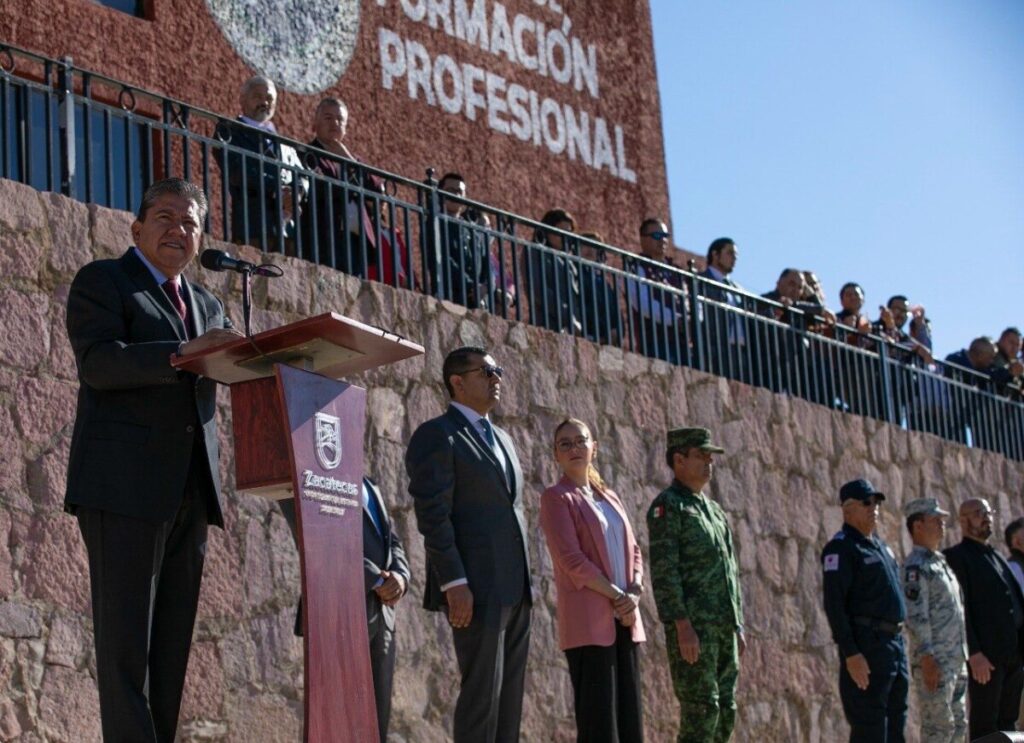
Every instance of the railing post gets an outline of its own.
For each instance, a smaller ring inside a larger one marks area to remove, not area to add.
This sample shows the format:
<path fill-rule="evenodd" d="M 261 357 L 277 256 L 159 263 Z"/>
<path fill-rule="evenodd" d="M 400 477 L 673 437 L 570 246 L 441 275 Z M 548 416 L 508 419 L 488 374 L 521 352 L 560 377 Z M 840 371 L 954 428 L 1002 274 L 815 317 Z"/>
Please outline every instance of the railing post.
<path fill-rule="evenodd" d="M 704 341 L 703 322 L 704 308 L 700 302 L 700 285 L 696 270 L 692 267 L 687 278 L 689 289 L 689 295 L 691 306 L 690 320 L 691 324 L 691 336 L 693 340 L 693 368 L 703 371 L 707 371 L 706 352 Z"/>
<path fill-rule="evenodd" d="M 58 67 L 58 96 L 59 104 L 58 113 L 60 137 L 59 137 L 61 182 L 60 187 L 62 194 L 68 196 L 72 195 L 75 174 L 76 156 L 75 114 L 73 86 L 73 61 L 71 57 L 65 56 Z"/>
<path fill-rule="evenodd" d="M 436 170 L 431 167 L 426 169 L 426 178 L 423 183 L 426 187 L 423 192 L 425 200 L 424 208 L 426 220 L 423 244 L 423 285 L 425 294 L 439 298 L 446 296 L 446 292 L 433 284 L 442 284 L 445 275 L 443 259 L 447 246 L 443 246 L 439 214 L 441 210 L 438 188 L 439 184 L 435 177 Z"/>
<path fill-rule="evenodd" d="M 890 362 L 887 349 L 888 343 L 884 342 L 878 342 L 879 370 L 883 411 L 883 420 L 890 423 L 897 423 L 896 418 L 896 406 L 894 405 L 892 385 L 889 375 L 890 369 Z"/>

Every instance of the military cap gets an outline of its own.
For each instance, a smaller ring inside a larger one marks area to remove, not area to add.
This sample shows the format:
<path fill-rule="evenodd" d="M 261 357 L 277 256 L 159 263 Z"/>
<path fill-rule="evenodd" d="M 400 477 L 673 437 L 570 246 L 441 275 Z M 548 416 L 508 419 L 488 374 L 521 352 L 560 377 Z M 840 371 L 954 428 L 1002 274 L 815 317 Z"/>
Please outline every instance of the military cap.
<path fill-rule="evenodd" d="M 904 507 L 904 512 L 906 517 L 917 515 L 932 515 L 949 516 L 950 512 L 942 509 L 935 498 L 920 498 L 908 502 Z"/>
<path fill-rule="evenodd" d="M 864 501 L 873 496 L 881 500 L 885 500 L 885 495 L 875 489 L 871 482 L 864 478 L 860 478 L 846 483 L 841 488 L 839 492 L 840 504 L 849 499 L 853 499 Z"/>
<path fill-rule="evenodd" d="M 678 428 L 667 431 L 667 451 L 679 448 L 697 448 L 707 452 L 724 453 L 724 449 L 711 443 L 711 432 L 705 428 L 696 427 L 692 428 Z"/>

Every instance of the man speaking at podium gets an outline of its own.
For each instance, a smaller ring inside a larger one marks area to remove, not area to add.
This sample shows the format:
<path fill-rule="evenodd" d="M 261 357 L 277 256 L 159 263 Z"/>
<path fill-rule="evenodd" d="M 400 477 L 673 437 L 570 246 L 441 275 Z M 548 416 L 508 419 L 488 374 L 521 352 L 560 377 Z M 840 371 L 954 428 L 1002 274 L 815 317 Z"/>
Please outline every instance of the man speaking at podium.
<path fill-rule="evenodd" d="M 199 251 L 208 202 L 201 189 L 182 179 L 166 179 L 148 187 L 131 231 L 135 244 L 118 259 L 93 261 L 80 269 L 71 286 L 67 309 L 67 329 L 76 360 L 80 387 L 69 461 L 65 509 L 76 515 L 88 554 L 103 738 L 107 741 L 170 743 L 174 740 L 199 593 L 209 523 L 223 527 L 215 414 L 215 382 L 172 368 L 172 357 L 192 353 L 238 338 L 216 297 L 180 276 Z"/>

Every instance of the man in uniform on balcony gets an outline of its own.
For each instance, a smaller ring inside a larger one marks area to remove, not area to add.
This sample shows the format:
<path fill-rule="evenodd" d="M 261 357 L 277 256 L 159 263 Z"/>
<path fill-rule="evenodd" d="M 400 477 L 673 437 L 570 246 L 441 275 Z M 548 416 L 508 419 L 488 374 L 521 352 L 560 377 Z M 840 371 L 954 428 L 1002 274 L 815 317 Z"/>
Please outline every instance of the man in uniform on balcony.
<path fill-rule="evenodd" d="M 891 549 L 875 535 L 880 502 L 886 498 L 867 480 L 859 479 L 844 484 L 839 493 L 844 521 L 843 527 L 826 545 L 822 553 L 824 608 L 841 658 L 839 688 L 844 712 L 851 729 L 850 743 L 877 743 L 881 741 L 903 741 L 906 718 L 909 675 L 902 631 L 906 611 L 899 578 L 899 569 Z"/>

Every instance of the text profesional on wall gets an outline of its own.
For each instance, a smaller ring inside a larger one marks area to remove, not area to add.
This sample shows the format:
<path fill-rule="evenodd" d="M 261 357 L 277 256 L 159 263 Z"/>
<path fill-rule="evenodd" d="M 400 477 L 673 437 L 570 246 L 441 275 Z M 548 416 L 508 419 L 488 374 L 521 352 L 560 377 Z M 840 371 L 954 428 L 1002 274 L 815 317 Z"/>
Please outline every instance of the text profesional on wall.
<path fill-rule="evenodd" d="M 573 21 L 555 0 L 534 0 L 535 14 L 510 13 L 504 4 L 490 0 L 375 0 L 379 6 L 396 5 L 413 24 L 440 31 L 458 42 L 452 53 L 432 53 L 416 30 L 405 34 L 381 24 L 376 31 L 383 89 L 394 91 L 405 89 L 409 98 L 486 125 L 494 131 L 605 172 L 630 183 L 636 183 L 636 173 L 628 164 L 624 127 L 592 112 L 600 101 L 599 50 L 596 44 L 573 34 Z M 495 58 L 495 69 L 512 66 L 530 76 L 552 79 L 564 93 L 558 100 L 486 67 L 457 59 L 459 48 L 480 48 Z"/>

